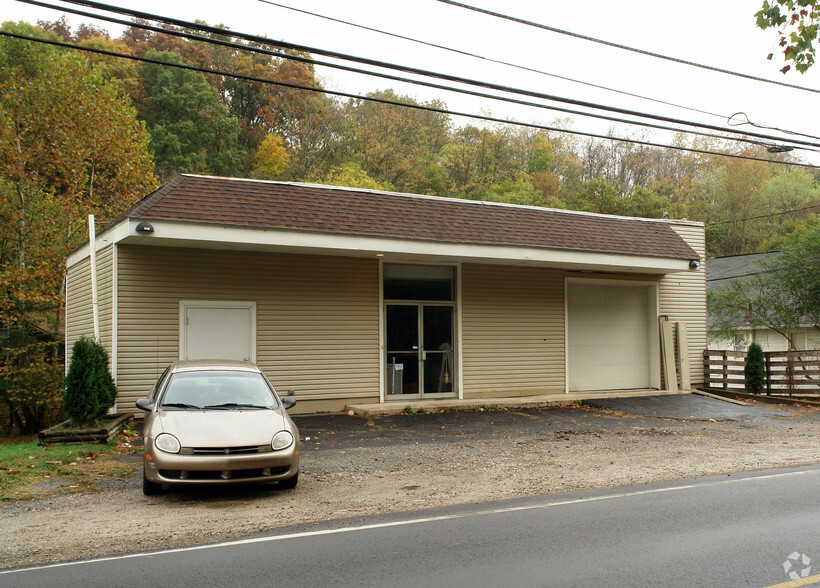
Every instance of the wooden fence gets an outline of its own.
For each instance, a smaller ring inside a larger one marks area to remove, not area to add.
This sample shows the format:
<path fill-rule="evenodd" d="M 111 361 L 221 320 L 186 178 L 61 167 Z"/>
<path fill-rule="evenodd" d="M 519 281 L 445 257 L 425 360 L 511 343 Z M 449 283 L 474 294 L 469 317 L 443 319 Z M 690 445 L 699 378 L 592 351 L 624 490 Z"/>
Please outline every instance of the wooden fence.
<path fill-rule="evenodd" d="M 766 394 L 773 394 L 807 396 L 820 396 L 820 351 L 810 350 L 808 351 L 792 351 L 764 352 L 766 367 Z M 729 391 L 734 390 L 739 392 L 745 390 L 744 371 L 746 352 L 713 350 L 705 350 L 704 355 L 704 385 L 709 389 Z"/>

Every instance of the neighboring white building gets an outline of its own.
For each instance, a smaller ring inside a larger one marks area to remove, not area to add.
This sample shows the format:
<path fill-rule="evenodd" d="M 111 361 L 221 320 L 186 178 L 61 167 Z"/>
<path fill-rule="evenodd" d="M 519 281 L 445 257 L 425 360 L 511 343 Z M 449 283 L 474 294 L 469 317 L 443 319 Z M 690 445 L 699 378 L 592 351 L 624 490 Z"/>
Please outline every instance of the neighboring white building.
<path fill-rule="evenodd" d="M 707 292 L 711 292 L 724 286 L 732 280 L 746 280 L 766 269 L 763 264 L 777 258 L 781 252 L 771 252 L 717 257 L 708 259 L 706 265 L 706 278 Z M 737 340 L 716 339 L 709 335 L 708 350 L 725 350 L 746 351 L 751 342 L 757 342 L 764 351 L 789 351 L 788 340 L 782 335 L 768 328 L 755 328 L 747 327 L 738 329 L 738 336 Z M 820 330 L 812 326 L 803 326 L 792 332 L 791 337 L 797 350 L 820 350 Z M 712 320 L 710 315 L 708 323 L 711 328 Z"/>

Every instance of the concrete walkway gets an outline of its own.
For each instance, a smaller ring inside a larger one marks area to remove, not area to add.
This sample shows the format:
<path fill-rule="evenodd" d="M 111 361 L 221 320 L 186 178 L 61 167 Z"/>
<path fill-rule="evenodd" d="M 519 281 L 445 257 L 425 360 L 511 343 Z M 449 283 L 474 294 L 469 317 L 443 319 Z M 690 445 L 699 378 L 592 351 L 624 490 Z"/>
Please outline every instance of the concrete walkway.
<path fill-rule="evenodd" d="M 690 391 L 671 391 L 648 389 L 644 390 L 623 390 L 584 392 L 517 397 L 454 399 L 414 400 L 392 400 L 382 403 L 360 404 L 351 404 L 346 406 L 345 410 L 352 414 L 386 415 L 407 412 L 428 412 L 446 410 L 468 410 L 487 407 L 533 408 L 568 405 L 578 401 L 597 399 L 632 398 L 666 395 L 692 394 Z"/>

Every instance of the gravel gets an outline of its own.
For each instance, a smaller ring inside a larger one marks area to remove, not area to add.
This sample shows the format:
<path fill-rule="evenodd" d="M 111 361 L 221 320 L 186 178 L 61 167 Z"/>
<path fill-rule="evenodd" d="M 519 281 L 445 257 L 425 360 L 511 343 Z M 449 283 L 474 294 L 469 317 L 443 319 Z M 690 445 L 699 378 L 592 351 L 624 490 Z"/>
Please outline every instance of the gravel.
<path fill-rule="evenodd" d="M 777 407 L 773 416 L 762 420 L 690 420 L 643 417 L 579 406 L 571 408 L 407 415 L 371 419 L 343 416 L 296 418 L 304 439 L 299 487 L 289 491 L 260 487 L 175 488 L 158 497 L 143 497 L 137 456 L 131 456 L 136 474 L 126 479 L 105 479 L 99 492 L 60 493 L 59 482 L 49 480 L 51 493 L 34 500 L 6 502 L 0 506 L 0 569 L 134 552 L 218 542 L 278 528 L 344 518 L 614 486 L 820 463 L 820 410 L 813 408 Z"/>

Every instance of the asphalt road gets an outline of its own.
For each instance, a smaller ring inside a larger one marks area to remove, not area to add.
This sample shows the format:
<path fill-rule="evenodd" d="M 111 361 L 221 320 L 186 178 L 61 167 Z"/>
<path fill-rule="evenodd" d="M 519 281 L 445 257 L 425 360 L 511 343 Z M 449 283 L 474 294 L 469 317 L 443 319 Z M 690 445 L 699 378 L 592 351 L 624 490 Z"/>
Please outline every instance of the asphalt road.
<path fill-rule="evenodd" d="M 403 516 L 359 518 L 318 525 L 306 525 L 224 544 L 117 557 L 0 573 L 0 587 L 99 586 L 254 586 L 570 586 L 768 586 L 810 577 L 792 585 L 820 585 L 820 505 L 816 492 L 820 479 L 820 465 L 804 468 L 714 477 L 417 512 Z"/>

